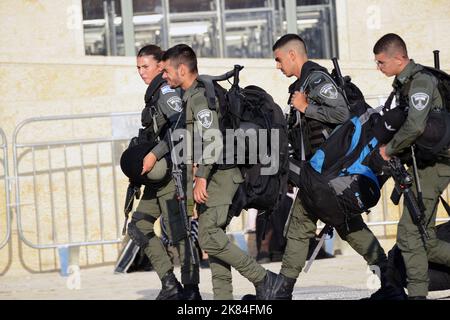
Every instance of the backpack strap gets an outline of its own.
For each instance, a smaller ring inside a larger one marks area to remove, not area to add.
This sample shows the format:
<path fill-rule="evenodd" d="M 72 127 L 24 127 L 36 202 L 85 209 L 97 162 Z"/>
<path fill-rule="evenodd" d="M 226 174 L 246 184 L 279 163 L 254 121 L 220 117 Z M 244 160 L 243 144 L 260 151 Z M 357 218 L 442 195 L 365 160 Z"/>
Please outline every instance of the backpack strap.
<path fill-rule="evenodd" d="M 152 118 L 153 130 L 155 134 L 156 139 L 159 143 L 160 140 L 159 135 L 162 129 L 163 128 L 158 128 L 156 118 L 156 114 L 157 110 L 156 109 L 155 104 L 159 98 L 159 94 L 158 92 L 161 87 L 166 81 L 162 78 L 162 72 L 154 78 L 148 87 L 146 91 L 144 99 L 146 104 L 146 108 L 148 107 Z"/>
<path fill-rule="evenodd" d="M 145 101 L 146 103 L 150 101 L 165 81 L 162 77 L 162 73 L 161 73 L 157 75 L 150 84 L 145 94 Z"/>
<path fill-rule="evenodd" d="M 425 68 L 422 65 L 421 68 L 417 70 L 416 70 L 407 78 L 406 79 L 402 86 L 402 87 L 400 90 L 400 94 L 407 95 L 408 95 L 411 86 L 411 82 L 414 77 L 419 73 L 424 72 L 426 72 Z M 394 87 L 394 91 L 393 92 L 397 93 L 398 91 L 398 86 L 396 87 Z"/>
<path fill-rule="evenodd" d="M 209 109 L 216 111 L 218 111 L 216 105 L 216 97 L 213 80 L 213 77 L 208 75 L 202 75 L 198 76 L 197 81 L 201 83 L 204 87 L 206 92 L 206 96 L 208 104 Z"/>
<path fill-rule="evenodd" d="M 364 125 L 369 119 L 371 115 L 375 113 L 379 113 L 380 112 L 380 108 L 370 108 L 363 114 L 359 117 L 359 122 L 360 120 L 361 125 Z"/>

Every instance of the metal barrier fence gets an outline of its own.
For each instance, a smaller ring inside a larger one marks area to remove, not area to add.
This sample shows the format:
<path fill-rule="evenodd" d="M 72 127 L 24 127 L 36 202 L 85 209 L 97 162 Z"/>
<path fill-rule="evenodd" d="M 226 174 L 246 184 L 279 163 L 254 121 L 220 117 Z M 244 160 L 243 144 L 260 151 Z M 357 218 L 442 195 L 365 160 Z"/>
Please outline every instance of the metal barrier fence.
<path fill-rule="evenodd" d="M 137 127 L 125 134 L 117 129 L 130 127 L 127 123 L 136 126 L 141 122 L 137 119 L 139 113 L 130 112 L 126 113 L 114 113 L 43 117 L 27 119 L 17 126 L 13 135 L 13 160 L 14 164 L 16 209 L 19 238 L 30 247 L 39 249 L 89 245 L 112 244 L 120 242 L 123 204 L 117 190 L 123 190 L 124 197 L 127 182 L 118 167 L 120 155 L 133 134 L 137 134 Z M 376 212 L 382 212 L 382 216 L 373 214 L 366 217 L 369 226 L 385 226 L 397 224 L 401 207 L 393 219 L 388 211 L 389 191 L 386 185 L 382 191 L 382 199 Z M 379 106 L 387 97 L 366 97 L 377 101 Z M 31 130 L 33 126 L 37 126 L 46 124 L 45 130 Z M 109 129 L 109 134 L 99 139 L 99 133 L 104 131 Z M 91 137 L 78 137 L 85 132 L 91 133 Z M 436 221 L 450 220 L 441 218 Z M 8 240 L 9 228 L 5 242 Z M 105 124 L 107 118 L 111 121 Z"/>
<path fill-rule="evenodd" d="M 21 240 L 29 246 L 38 249 L 107 244 L 112 244 L 120 242 L 123 205 L 117 190 L 123 190 L 123 196 L 128 182 L 118 166 L 121 153 L 127 145 L 132 134 L 137 134 L 137 127 L 129 130 L 131 124 L 135 126 L 140 124 L 137 112 L 112 113 L 30 118 L 20 123 L 15 129 L 13 136 L 13 157 L 16 188 L 16 208 L 18 232 Z"/>
<path fill-rule="evenodd" d="M 7 142 L 6 137 L 3 130 L 0 128 L 0 143 L 1 154 L 2 158 L 0 158 L 3 168 L 0 175 L 0 181 L 4 179 L 4 191 L 0 191 L 0 198 L 5 198 L 4 204 L 0 208 L 1 217 L 0 224 L 0 249 L 4 247 L 8 243 L 11 233 L 11 222 L 10 189 L 8 169 L 8 153 Z M 3 209 L 4 211 L 4 219 L 3 216 Z"/>

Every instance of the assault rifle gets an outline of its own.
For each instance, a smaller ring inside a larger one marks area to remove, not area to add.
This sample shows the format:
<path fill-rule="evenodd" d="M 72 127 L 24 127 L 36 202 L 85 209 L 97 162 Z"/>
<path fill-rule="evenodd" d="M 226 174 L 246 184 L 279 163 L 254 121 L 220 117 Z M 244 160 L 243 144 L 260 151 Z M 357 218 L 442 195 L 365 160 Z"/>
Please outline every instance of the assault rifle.
<path fill-rule="evenodd" d="M 399 158 L 393 157 L 388 161 L 391 174 L 393 178 L 395 183 L 395 187 L 393 192 L 391 196 L 391 199 L 394 204 L 398 205 L 400 198 L 403 193 L 405 202 L 412 220 L 418 228 L 424 244 L 426 240 L 430 239 L 429 235 L 424 225 L 424 211 L 419 204 L 417 199 L 411 188 L 413 182 L 413 178 L 411 176 L 406 170 L 404 166 L 401 162 Z"/>
<path fill-rule="evenodd" d="M 176 189 L 176 196 L 178 201 L 180 214 L 182 215 L 185 228 L 186 232 L 186 239 L 191 259 L 191 263 L 195 265 L 197 262 L 196 256 L 194 254 L 193 246 L 194 246 L 192 238 L 191 231 L 190 223 L 187 212 L 186 197 L 184 189 L 182 164 L 178 163 L 178 158 L 175 152 L 176 152 L 172 138 L 172 129 L 169 129 L 167 134 L 169 134 L 167 140 L 171 156 L 172 164 L 172 177 L 174 181 Z"/>
<path fill-rule="evenodd" d="M 126 233 L 126 229 L 127 223 L 129 216 L 129 214 L 132 210 L 134 202 L 134 198 L 139 199 L 141 194 L 140 186 L 133 184 L 130 182 L 129 186 L 128 186 L 125 199 L 125 203 L 124 212 L 125 218 L 124 225 L 122 231 L 122 233 L 123 237 Z"/>
<path fill-rule="evenodd" d="M 339 90 L 342 95 L 348 106 L 350 106 L 350 102 L 345 89 L 346 85 L 346 82 L 350 82 L 351 78 L 348 76 L 343 76 L 337 59 L 338 58 L 334 57 L 331 59 L 333 64 L 334 68 L 335 77 L 334 78 L 336 83 L 338 87 L 337 89 Z M 333 77 L 333 71 L 332 73 L 332 79 Z"/>
<path fill-rule="evenodd" d="M 343 88 L 348 77 L 344 78 L 340 69 L 337 58 L 335 57 L 334 57 L 331 59 L 333 64 L 336 75 L 336 84 L 341 88 Z M 345 95 L 345 90 L 344 93 Z"/>
<path fill-rule="evenodd" d="M 434 65 L 435 69 L 441 70 L 440 69 L 440 63 L 439 52 L 441 51 L 437 50 L 435 50 L 433 51 L 434 59 Z"/>

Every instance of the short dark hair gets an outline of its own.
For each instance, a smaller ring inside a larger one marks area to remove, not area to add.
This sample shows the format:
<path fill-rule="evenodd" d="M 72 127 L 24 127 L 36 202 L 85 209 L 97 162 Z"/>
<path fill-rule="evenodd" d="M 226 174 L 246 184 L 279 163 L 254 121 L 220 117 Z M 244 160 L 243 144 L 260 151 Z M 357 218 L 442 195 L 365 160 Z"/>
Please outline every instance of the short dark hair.
<path fill-rule="evenodd" d="M 295 34 L 285 34 L 276 41 L 272 48 L 272 51 L 274 51 L 285 46 L 288 43 L 292 41 L 297 41 L 301 42 L 304 46 L 306 52 L 306 45 L 304 41 L 299 35 Z"/>
<path fill-rule="evenodd" d="M 191 47 L 185 44 L 179 44 L 172 47 L 165 52 L 162 58 L 162 61 L 172 60 L 177 68 L 181 63 L 187 66 L 190 72 L 194 73 L 198 73 L 197 62 L 197 58 L 195 53 Z"/>
<path fill-rule="evenodd" d="M 392 50 L 392 49 L 401 53 L 406 57 L 408 56 L 407 49 L 406 45 L 404 41 L 399 35 L 392 33 L 388 33 L 379 39 L 374 46 L 373 51 L 374 54 L 378 54 Z"/>
<path fill-rule="evenodd" d="M 137 57 L 148 56 L 153 56 L 156 61 L 160 62 L 164 53 L 164 52 L 159 46 L 153 45 L 146 45 L 140 49 L 137 55 Z"/>

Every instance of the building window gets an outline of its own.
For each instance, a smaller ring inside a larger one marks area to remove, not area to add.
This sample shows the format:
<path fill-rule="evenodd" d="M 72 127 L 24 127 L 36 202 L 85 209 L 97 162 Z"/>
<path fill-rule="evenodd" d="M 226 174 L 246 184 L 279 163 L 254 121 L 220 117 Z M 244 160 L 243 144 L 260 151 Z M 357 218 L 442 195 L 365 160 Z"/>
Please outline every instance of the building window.
<path fill-rule="evenodd" d="M 336 17 L 335 2 L 331 0 L 297 0 L 297 27 L 298 33 L 304 40 L 308 48 L 308 56 L 311 58 L 322 59 L 326 58 L 328 59 L 338 55 L 337 40 L 337 30 Z"/>
<path fill-rule="evenodd" d="M 287 32 L 286 9 L 285 0 L 82 0 L 85 43 L 85 51 L 87 55 L 133 55 L 145 44 L 155 44 L 165 48 L 181 43 L 185 43 L 191 45 L 199 57 L 272 58 L 272 46 L 276 39 Z M 306 40 L 310 58 L 328 58 L 338 55 L 337 46 L 335 0 L 296 0 L 296 32 Z"/>
<path fill-rule="evenodd" d="M 134 40 L 136 53 L 141 47 L 147 44 L 153 44 L 164 47 L 165 29 L 164 27 L 165 21 L 163 2 L 165 0 L 133 0 L 132 4 L 133 14 Z"/>
<path fill-rule="evenodd" d="M 83 23 L 84 33 L 85 51 L 87 55 L 124 55 L 122 26 L 120 1 L 108 0 L 82 0 Z"/>
<path fill-rule="evenodd" d="M 177 44 L 184 43 L 191 45 L 198 57 L 222 57 L 221 49 L 220 16 L 218 7 L 219 1 L 215 0 L 196 0 L 193 6 L 192 1 L 180 0 L 169 0 L 169 40 L 168 38 L 169 47 Z"/>

